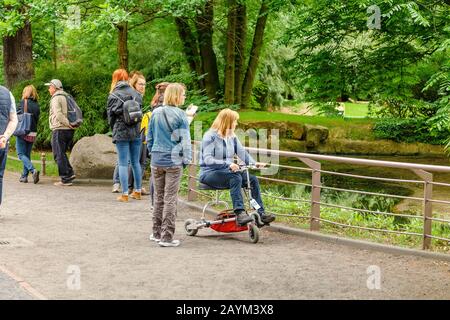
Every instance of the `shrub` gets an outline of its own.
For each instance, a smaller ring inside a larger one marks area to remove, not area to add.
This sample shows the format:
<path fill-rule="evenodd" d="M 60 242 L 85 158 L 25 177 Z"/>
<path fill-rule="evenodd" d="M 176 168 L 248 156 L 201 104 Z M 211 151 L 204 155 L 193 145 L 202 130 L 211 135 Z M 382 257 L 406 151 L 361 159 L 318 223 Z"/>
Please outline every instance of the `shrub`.
<path fill-rule="evenodd" d="M 450 130 L 441 131 L 439 135 L 433 134 L 430 133 L 429 126 L 426 119 L 409 119 L 388 118 L 384 119 L 379 119 L 375 124 L 373 130 L 376 138 L 393 140 L 397 142 L 409 142 L 407 143 L 420 142 L 439 145 L 444 143 L 450 134 Z"/>

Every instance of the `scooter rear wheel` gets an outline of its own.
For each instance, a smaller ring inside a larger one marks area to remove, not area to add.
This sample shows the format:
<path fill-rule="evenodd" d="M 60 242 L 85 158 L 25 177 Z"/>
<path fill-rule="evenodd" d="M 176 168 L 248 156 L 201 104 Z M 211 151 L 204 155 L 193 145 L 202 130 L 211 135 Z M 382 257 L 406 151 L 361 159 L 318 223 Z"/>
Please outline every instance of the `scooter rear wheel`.
<path fill-rule="evenodd" d="M 249 225 L 249 237 L 251 241 L 251 242 L 256 244 L 259 240 L 259 228 L 253 223 Z"/>
<path fill-rule="evenodd" d="M 189 220 L 186 220 L 184 225 L 186 233 L 189 236 L 195 236 L 197 234 L 198 230 L 199 229 L 189 229 L 188 226 L 190 226 L 192 224 L 196 224 L 196 220 L 192 219 L 187 219 Z"/>

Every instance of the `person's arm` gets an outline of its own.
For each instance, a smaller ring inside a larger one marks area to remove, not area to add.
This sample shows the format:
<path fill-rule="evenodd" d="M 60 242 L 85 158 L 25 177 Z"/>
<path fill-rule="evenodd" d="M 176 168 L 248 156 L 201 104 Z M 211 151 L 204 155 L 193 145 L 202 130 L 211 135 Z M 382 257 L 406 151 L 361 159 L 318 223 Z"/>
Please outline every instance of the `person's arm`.
<path fill-rule="evenodd" d="M 65 97 L 63 96 L 57 96 L 51 100 L 51 104 L 53 109 L 55 113 L 56 120 L 60 123 L 67 127 L 71 127 L 70 123 L 66 116 L 63 112 L 63 105 L 65 102 L 66 106 L 66 111 L 67 109 L 67 102 Z"/>
<path fill-rule="evenodd" d="M 150 154 L 151 152 L 154 140 L 153 134 L 154 130 L 155 121 L 153 115 L 150 119 L 150 123 L 148 127 L 148 131 L 146 140 L 147 142 L 147 149 Z"/>
<path fill-rule="evenodd" d="M 9 112 L 9 121 L 6 129 L 2 136 L 1 134 L 0 137 L 0 148 L 5 148 L 7 142 L 14 132 L 17 126 L 18 122 L 18 118 L 17 118 L 15 102 L 14 96 L 10 93 L 11 104 Z"/>
<path fill-rule="evenodd" d="M 40 115 L 40 106 L 37 102 L 36 104 L 37 108 L 36 115 L 36 124 L 37 126 L 39 121 Z"/>
<path fill-rule="evenodd" d="M 9 117 L 9 121 L 6 129 L 3 135 L 4 136 L 5 136 L 8 141 L 16 129 L 18 122 L 18 120 L 16 112 L 10 112 Z"/>
<path fill-rule="evenodd" d="M 257 163 L 245 149 L 242 145 L 238 138 L 236 137 L 234 140 L 236 144 L 236 151 L 238 158 L 245 162 L 246 165 L 254 165 Z"/>
<path fill-rule="evenodd" d="M 182 129 L 181 132 L 181 137 L 183 152 L 183 164 L 187 165 L 188 164 L 192 161 L 192 153 L 191 140 L 189 126 L 189 122 L 186 115 L 183 113 L 181 121 L 182 121 L 180 128 Z"/>
<path fill-rule="evenodd" d="M 108 98 L 108 114 L 112 117 L 123 114 L 123 101 L 120 100 L 118 94 L 114 93 L 112 94 L 110 94 Z"/>

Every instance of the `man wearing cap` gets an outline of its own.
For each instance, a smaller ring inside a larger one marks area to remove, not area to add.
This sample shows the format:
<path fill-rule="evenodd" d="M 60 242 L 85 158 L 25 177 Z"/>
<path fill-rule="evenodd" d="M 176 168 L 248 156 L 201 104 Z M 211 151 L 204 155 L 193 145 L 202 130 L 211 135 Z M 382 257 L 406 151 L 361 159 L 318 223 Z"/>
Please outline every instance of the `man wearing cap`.
<path fill-rule="evenodd" d="M 7 156 L 8 150 L 8 141 L 11 136 L 14 132 L 16 128 L 18 121 L 16 113 L 15 99 L 11 92 L 6 88 L 0 85 L 0 205 L 2 201 L 2 195 L 3 177 L 6 165 Z"/>
<path fill-rule="evenodd" d="M 72 145 L 74 133 L 74 128 L 71 126 L 67 117 L 68 112 L 67 99 L 67 93 L 63 91 L 63 86 L 60 80 L 54 79 L 44 85 L 49 87 L 49 92 L 52 97 L 50 103 L 50 111 L 49 118 L 50 128 L 52 131 L 52 137 L 51 142 L 54 159 L 57 164 L 59 174 L 61 181 L 55 183 L 54 186 L 71 186 L 75 176 L 73 169 L 66 154 Z"/>

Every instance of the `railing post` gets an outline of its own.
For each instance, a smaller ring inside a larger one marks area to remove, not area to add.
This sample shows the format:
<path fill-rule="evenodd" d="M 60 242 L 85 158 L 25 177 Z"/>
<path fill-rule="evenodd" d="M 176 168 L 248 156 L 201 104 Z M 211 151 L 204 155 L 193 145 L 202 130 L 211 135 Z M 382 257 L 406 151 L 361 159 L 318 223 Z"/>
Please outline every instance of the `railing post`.
<path fill-rule="evenodd" d="M 431 249 L 431 239 L 428 235 L 432 235 L 432 222 L 431 218 L 433 217 L 432 202 L 429 200 L 432 200 L 433 186 L 431 182 L 433 182 L 433 174 L 430 173 L 423 170 L 412 170 L 425 181 L 424 187 L 424 194 L 423 213 L 424 217 L 423 240 L 423 250 Z"/>
<path fill-rule="evenodd" d="M 44 177 L 46 174 L 46 155 L 45 153 L 41 153 L 41 173 Z"/>
<path fill-rule="evenodd" d="M 320 231 L 320 211 L 321 189 L 321 172 L 320 174 L 321 167 L 321 163 L 305 158 L 298 158 L 304 163 L 305 163 L 308 167 L 312 169 L 312 183 L 311 204 L 311 208 L 310 231 Z"/>
<path fill-rule="evenodd" d="M 197 181 L 195 178 L 197 174 L 197 158 L 196 145 L 194 142 L 192 145 L 192 161 L 190 165 L 188 167 L 188 176 L 189 174 L 188 183 L 188 201 L 196 201 L 197 199 L 197 193 L 192 190 L 197 190 Z"/>

